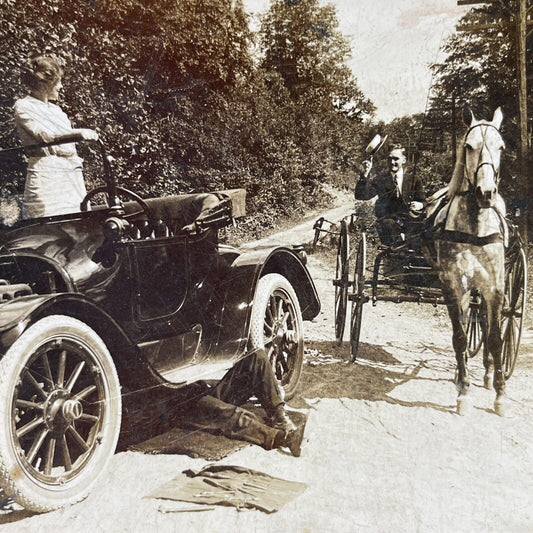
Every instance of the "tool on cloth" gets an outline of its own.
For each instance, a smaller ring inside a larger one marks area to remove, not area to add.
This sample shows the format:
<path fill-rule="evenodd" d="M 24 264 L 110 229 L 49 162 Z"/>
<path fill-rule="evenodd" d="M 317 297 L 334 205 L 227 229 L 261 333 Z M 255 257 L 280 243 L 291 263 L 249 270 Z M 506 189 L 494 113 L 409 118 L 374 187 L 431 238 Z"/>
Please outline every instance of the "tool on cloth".
<path fill-rule="evenodd" d="M 204 483 L 208 484 L 214 487 L 217 487 L 229 492 L 235 493 L 235 489 L 226 485 L 217 482 L 209 478 L 205 478 L 203 479 Z"/>

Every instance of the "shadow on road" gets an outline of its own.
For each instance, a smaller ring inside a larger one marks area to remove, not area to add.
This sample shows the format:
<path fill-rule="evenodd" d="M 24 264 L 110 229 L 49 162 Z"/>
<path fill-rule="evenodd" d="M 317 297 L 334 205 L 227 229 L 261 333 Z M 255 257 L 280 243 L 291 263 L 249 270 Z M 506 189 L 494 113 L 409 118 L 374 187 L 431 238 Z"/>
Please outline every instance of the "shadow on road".
<path fill-rule="evenodd" d="M 335 342 L 307 342 L 307 359 L 303 369 L 299 393 L 289 404 L 296 408 L 308 407 L 305 398 L 345 398 L 372 401 L 382 401 L 408 407 L 426 407 L 445 412 L 455 412 L 456 405 L 443 405 L 429 402 L 405 401 L 391 397 L 390 393 L 397 387 L 411 380 L 421 380 L 435 382 L 448 382 L 452 379 L 444 374 L 442 378 L 433 378 L 420 375 L 421 370 L 428 367 L 426 361 L 419 361 L 414 367 L 410 367 L 397 359 L 381 346 L 361 343 L 360 348 L 364 361 L 353 363 L 349 362 L 349 346 L 338 347 Z"/>
<path fill-rule="evenodd" d="M 420 375 L 421 371 L 429 366 L 425 360 L 420 361 L 413 367 L 401 362 L 382 346 L 360 343 L 360 351 L 364 361 L 354 363 L 348 362 L 349 350 L 347 344 L 339 348 L 335 342 L 307 342 L 306 355 L 299 391 L 295 398 L 288 403 L 293 408 L 310 408 L 305 399 L 318 398 L 345 398 L 372 401 L 382 401 L 407 407 L 423 407 L 445 412 L 455 412 L 456 405 L 444 405 L 428 402 L 410 402 L 396 399 L 388 395 L 396 388 L 412 380 L 422 380 L 435 382 L 452 381 L 445 373 L 442 378 L 432 378 Z M 195 408 L 194 389 L 190 388 L 185 391 L 168 390 L 164 386 L 133 393 L 126 393 L 123 397 L 123 414 L 121 431 L 117 452 L 124 451 L 130 446 L 163 434 L 180 425 L 183 416 Z M 0 525 L 19 521 L 34 515 L 9 501 L 0 505 Z"/>
<path fill-rule="evenodd" d="M 133 444 L 136 444 L 162 434 L 181 424 L 183 417 L 190 414 L 195 408 L 195 390 L 191 387 L 179 390 L 173 390 L 161 386 L 123 396 L 122 401 L 123 402 L 121 431 L 117 451 L 123 451 Z"/>

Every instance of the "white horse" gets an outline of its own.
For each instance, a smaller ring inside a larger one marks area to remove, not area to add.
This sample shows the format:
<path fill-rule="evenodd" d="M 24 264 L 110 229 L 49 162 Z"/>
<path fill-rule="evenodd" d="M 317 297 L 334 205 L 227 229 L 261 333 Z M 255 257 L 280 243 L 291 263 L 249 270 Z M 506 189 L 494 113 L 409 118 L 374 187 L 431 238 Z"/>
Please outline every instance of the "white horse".
<path fill-rule="evenodd" d="M 502 340 L 500 320 L 504 298 L 504 255 L 508 232 L 505 220 L 505 204 L 498 192 L 500 161 L 504 143 L 499 130 L 503 119 L 502 112 L 498 107 L 491 121 L 477 120 L 472 114 L 472 120 L 458 153 L 457 162 L 448 189 L 448 202 L 438 211 L 435 221 L 434 241 L 437 267 L 443 295 L 453 327 L 453 346 L 457 362 L 456 385 L 458 390 L 457 407 L 459 413 L 463 414 L 469 410 L 470 398 L 468 394 L 470 382 L 467 364 L 467 352 L 466 321 L 472 291 L 477 289 L 482 297 L 483 334 L 485 347 L 484 351 L 485 385 L 490 388 L 491 373 L 496 396 L 494 407 L 497 414 L 504 415 L 506 406 L 505 383 L 501 360 Z"/>

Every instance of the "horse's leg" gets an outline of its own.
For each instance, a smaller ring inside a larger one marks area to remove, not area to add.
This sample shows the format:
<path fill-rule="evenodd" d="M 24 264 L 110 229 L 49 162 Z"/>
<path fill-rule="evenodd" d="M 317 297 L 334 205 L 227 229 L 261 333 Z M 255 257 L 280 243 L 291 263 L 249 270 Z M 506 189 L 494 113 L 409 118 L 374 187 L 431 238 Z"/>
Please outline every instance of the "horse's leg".
<path fill-rule="evenodd" d="M 484 378 L 484 387 L 490 390 L 492 387 L 494 364 L 493 363 L 493 358 L 489 348 L 488 334 L 489 328 L 489 321 L 487 311 L 487 303 L 483 298 L 480 316 L 482 317 L 482 329 L 483 351 L 483 363 L 485 371 Z"/>
<path fill-rule="evenodd" d="M 501 416 L 505 416 L 509 404 L 505 392 L 505 380 L 503 372 L 501 354 L 503 342 L 501 334 L 500 319 L 501 311 L 503 303 L 503 294 L 499 291 L 494 291 L 492 300 L 487 305 L 488 332 L 487 339 L 488 348 L 492 357 L 494 367 L 493 386 L 496 392 L 496 397 L 494 405 L 495 412 Z"/>
<path fill-rule="evenodd" d="M 470 382 L 467 365 L 467 339 L 463 325 L 462 316 L 463 312 L 459 297 L 459 291 L 454 289 L 448 285 L 443 285 L 442 290 L 452 325 L 453 332 L 452 341 L 457 364 L 456 371 L 455 384 L 458 391 L 457 404 L 457 408 L 458 414 L 466 414 L 470 407 L 470 398 L 468 394 Z"/>

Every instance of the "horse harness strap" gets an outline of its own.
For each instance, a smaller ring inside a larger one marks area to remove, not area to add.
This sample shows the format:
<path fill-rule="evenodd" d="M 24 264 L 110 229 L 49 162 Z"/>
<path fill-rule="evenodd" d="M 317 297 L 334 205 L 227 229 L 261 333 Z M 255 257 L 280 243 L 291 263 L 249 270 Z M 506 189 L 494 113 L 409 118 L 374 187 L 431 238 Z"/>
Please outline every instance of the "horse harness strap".
<path fill-rule="evenodd" d="M 464 244 L 468 244 L 481 247 L 489 244 L 498 243 L 502 243 L 507 247 L 506 236 L 507 222 L 498 210 L 493 208 L 498 216 L 500 223 L 500 232 L 481 237 L 477 235 L 459 231 L 445 229 L 453 197 L 441 208 L 446 210 L 445 218 L 431 228 L 429 232 L 426 232 L 426 238 L 431 234 L 431 239 Z M 439 211 L 438 209 L 428 221 L 428 225 L 435 221 Z M 471 193 L 468 191 L 454 193 L 454 196 L 465 196 Z"/>
<path fill-rule="evenodd" d="M 485 127 L 491 127 L 494 129 L 501 135 L 499 128 L 498 128 L 492 124 L 488 123 L 481 122 L 474 125 L 470 127 L 469 128 L 466 133 L 464 138 L 466 139 L 472 130 L 476 129 L 475 128 L 484 126 Z"/>
<path fill-rule="evenodd" d="M 479 123 L 470 127 L 466 133 L 464 138 L 466 145 L 466 140 L 471 131 L 479 127 L 494 128 L 501 137 L 501 132 L 497 127 L 492 124 L 488 123 Z M 477 167 L 474 173 L 474 177 L 477 181 L 476 177 L 478 172 L 481 167 L 486 165 L 492 167 L 495 172 L 496 182 L 500 181 L 499 180 L 499 168 L 497 171 L 492 162 L 481 162 Z M 464 175 L 469 185 L 471 186 L 473 185 L 468 175 Z M 486 142 L 485 139 L 486 133 L 482 133 L 483 142 L 484 146 Z"/>
<path fill-rule="evenodd" d="M 495 233 L 487 236 L 481 237 L 471 234 L 458 231 L 446 230 L 439 225 L 439 227 L 435 227 L 434 238 L 436 240 L 451 242 L 462 244 L 467 244 L 481 247 L 489 244 L 498 243 L 504 243 L 504 236 L 500 233 Z"/>

